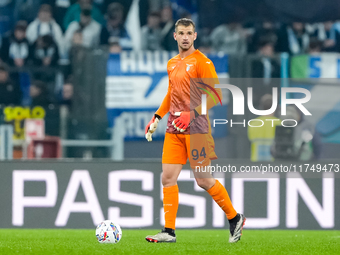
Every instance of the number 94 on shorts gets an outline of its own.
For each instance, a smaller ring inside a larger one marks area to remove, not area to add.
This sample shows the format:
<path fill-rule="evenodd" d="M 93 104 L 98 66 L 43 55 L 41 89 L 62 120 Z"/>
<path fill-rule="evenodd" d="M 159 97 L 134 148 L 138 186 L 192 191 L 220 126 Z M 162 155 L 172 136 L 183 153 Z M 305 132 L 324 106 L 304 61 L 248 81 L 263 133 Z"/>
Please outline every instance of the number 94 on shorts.
<path fill-rule="evenodd" d="M 209 165 L 211 160 L 217 159 L 214 149 L 214 141 L 211 134 L 195 134 L 191 135 L 179 134 L 166 133 L 164 143 L 163 150 L 162 163 L 167 164 L 185 164 L 189 158 L 190 165 L 194 170 L 196 166 L 205 166 Z"/>

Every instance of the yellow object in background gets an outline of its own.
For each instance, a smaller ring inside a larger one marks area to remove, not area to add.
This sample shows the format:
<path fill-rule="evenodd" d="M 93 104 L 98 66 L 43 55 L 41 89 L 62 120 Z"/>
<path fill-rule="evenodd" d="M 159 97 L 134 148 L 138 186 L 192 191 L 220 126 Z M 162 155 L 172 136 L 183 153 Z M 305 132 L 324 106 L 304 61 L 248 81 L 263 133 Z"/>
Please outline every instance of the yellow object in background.
<path fill-rule="evenodd" d="M 276 126 L 281 124 L 281 120 L 278 118 L 268 115 L 270 116 L 261 116 L 255 119 L 249 124 L 255 127 L 248 126 L 248 137 L 251 143 L 251 161 L 272 161 L 275 159 L 271 155 L 270 150 L 275 138 L 275 132 Z M 261 127 L 261 121 L 263 121 L 263 125 Z M 254 121 L 258 119 L 260 121 Z"/>

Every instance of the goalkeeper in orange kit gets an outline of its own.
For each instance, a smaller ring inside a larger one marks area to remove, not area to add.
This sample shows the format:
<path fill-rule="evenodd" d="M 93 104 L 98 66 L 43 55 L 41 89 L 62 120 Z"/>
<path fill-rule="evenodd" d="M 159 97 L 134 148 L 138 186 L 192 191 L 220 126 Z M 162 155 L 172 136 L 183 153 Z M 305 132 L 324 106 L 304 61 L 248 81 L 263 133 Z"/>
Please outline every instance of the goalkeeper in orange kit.
<path fill-rule="evenodd" d="M 216 93 L 217 97 L 221 100 L 221 89 L 214 89 L 214 84 L 218 82 L 216 72 L 212 61 L 199 51 L 195 49 L 193 43 L 197 36 L 194 21 L 184 18 L 178 20 L 175 25 L 174 39 L 178 42 L 179 54 L 168 61 L 167 68 L 169 79 L 168 91 L 161 105 L 147 126 L 145 131 L 147 140 L 152 141 L 152 134 L 157 127 L 159 121 L 169 112 L 169 114 L 163 149 L 162 166 L 163 203 L 165 214 L 165 227 L 161 232 L 155 235 L 145 237 L 148 242 L 176 242 L 175 223 L 179 201 L 177 180 L 183 165 L 189 160 L 191 168 L 210 166 L 210 161 L 217 158 L 214 149 L 214 143 L 211 133 L 210 125 L 208 116 L 202 114 L 201 101 L 201 96 L 208 88 Z M 229 242 L 233 243 L 240 240 L 245 219 L 244 215 L 236 213 L 226 190 L 219 181 L 214 179 L 209 173 L 209 177 L 194 173 L 197 184 L 208 192 L 225 213 L 230 226 Z M 207 111 L 215 105 L 214 98 L 207 96 Z"/>

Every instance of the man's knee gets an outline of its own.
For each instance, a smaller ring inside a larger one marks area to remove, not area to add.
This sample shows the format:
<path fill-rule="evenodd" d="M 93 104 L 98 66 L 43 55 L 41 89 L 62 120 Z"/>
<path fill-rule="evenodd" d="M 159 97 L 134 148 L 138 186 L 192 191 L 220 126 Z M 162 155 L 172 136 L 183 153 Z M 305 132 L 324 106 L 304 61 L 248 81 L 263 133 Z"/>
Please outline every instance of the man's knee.
<path fill-rule="evenodd" d="M 177 184 L 177 179 L 180 172 L 182 168 L 182 165 L 180 164 L 163 164 L 162 180 L 162 184 L 165 188 L 166 187 L 172 186 Z"/>
<path fill-rule="evenodd" d="M 174 175 L 164 174 L 163 172 L 162 177 L 162 184 L 164 187 L 168 187 L 171 186 L 176 185 L 177 181 L 177 179 Z"/>
<path fill-rule="evenodd" d="M 196 181 L 199 187 L 203 188 L 201 189 L 209 190 L 215 183 L 215 179 L 213 178 L 196 178 Z"/>

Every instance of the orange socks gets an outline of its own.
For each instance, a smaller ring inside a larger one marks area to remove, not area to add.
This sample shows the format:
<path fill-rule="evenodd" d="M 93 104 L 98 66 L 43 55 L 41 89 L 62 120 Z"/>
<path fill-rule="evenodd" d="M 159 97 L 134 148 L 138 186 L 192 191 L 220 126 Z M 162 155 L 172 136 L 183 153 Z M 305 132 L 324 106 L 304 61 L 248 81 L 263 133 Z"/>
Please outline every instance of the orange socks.
<path fill-rule="evenodd" d="M 229 220 L 233 218 L 237 215 L 237 213 L 233 207 L 233 206 L 229 197 L 228 193 L 223 185 L 217 180 L 216 179 L 215 185 L 208 190 L 207 191 L 226 214 L 226 215 L 228 219 Z"/>
<path fill-rule="evenodd" d="M 179 193 L 178 185 L 167 187 L 163 187 L 163 196 L 164 194 L 163 202 L 164 210 L 165 224 L 165 228 L 175 229 L 175 224 L 179 201 L 178 195 Z M 235 217 L 237 213 L 234 208 L 229 197 L 228 193 L 222 184 L 216 179 L 215 185 L 207 191 L 221 208 L 225 212 L 228 219 L 229 220 Z"/>
<path fill-rule="evenodd" d="M 165 224 L 165 228 L 168 228 L 175 229 L 175 224 L 176 218 L 179 202 L 179 197 L 178 199 L 179 192 L 178 185 L 174 185 L 174 186 L 167 187 L 163 187 L 163 196 L 164 194 L 163 202 L 164 210 Z"/>

